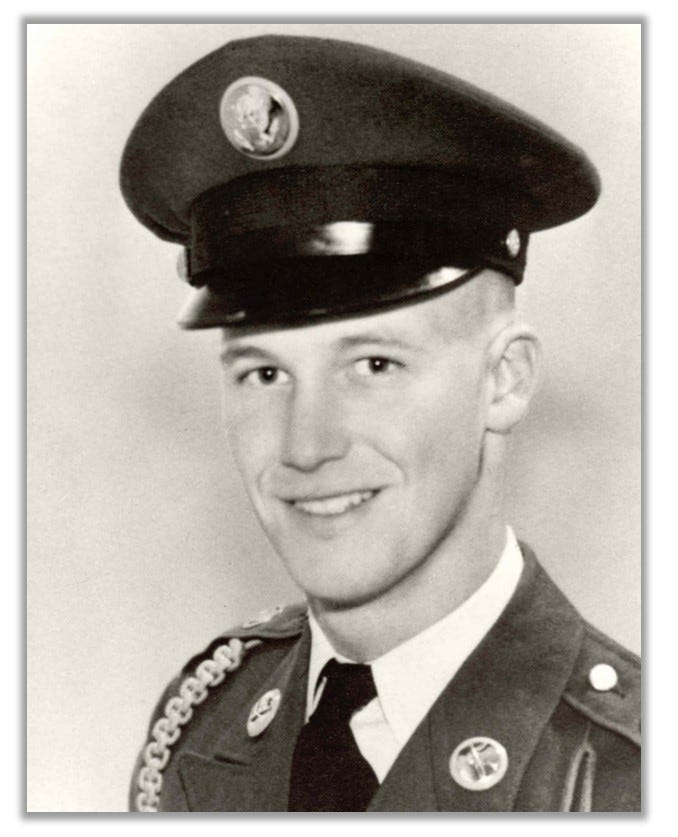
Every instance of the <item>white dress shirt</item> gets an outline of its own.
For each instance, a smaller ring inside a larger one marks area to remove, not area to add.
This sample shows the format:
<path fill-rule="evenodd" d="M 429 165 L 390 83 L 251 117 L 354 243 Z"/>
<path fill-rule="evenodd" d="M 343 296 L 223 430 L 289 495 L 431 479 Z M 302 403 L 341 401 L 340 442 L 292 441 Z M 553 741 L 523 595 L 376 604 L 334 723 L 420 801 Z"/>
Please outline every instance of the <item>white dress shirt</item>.
<path fill-rule="evenodd" d="M 522 554 L 512 529 L 508 526 L 506 543 L 499 561 L 486 581 L 455 610 L 421 632 L 370 663 L 378 696 L 352 716 L 350 725 L 360 751 L 382 782 L 400 752 L 446 686 L 496 622 L 516 589 L 523 567 Z M 309 612 L 311 644 L 306 710 L 306 721 L 310 717 L 320 697 L 324 683 L 317 683 L 321 670 L 330 659 L 335 658 L 340 662 L 354 662 L 336 653 L 313 615 Z"/>

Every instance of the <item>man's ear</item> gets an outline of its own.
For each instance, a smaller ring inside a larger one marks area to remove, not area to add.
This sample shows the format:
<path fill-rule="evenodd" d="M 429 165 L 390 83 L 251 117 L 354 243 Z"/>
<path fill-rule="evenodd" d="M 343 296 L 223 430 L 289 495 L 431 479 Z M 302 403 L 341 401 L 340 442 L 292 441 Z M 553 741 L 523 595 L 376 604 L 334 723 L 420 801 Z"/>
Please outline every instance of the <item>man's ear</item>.
<path fill-rule="evenodd" d="M 489 397 L 487 421 L 487 430 L 502 434 L 508 433 L 525 415 L 538 383 L 541 366 L 541 345 L 535 334 L 529 326 L 518 323 L 512 323 L 504 328 L 494 339 L 489 347 L 488 361 L 489 377 Z"/>

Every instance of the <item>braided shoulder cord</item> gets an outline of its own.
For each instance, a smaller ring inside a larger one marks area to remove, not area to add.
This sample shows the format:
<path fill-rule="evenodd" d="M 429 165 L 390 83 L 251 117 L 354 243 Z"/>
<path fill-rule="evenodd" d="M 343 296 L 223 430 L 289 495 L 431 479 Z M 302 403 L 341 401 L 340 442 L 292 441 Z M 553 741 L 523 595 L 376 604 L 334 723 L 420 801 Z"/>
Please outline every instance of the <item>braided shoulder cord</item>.
<path fill-rule="evenodd" d="M 260 644 L 261 640 L 254 639 L 243 643 L 239 638 L 231 638 L 228 643 L 218 646 L 212 657 L 204 660 L 196 667 L 195 674 L 185 678 L 179 687 L 179 693 L 168 700 L 164 715 L 156 721 L 152 730 L 151 739 L 144 749 L 143 756 L 144 763 L 139 772 L 137 782 L 140 792 L 136 798 L 136 807 L 139 812 L 157 812 L 163 780 L 162 772 L 169 761 L 172 747 L 180 737 L 183 726 L 189 722 L 193 714 L 193 708 L 206 700 L 210 689 L 219 685 L 225 678 L 226 674 L 235 670 L 240 666 L 247 651 Z"/>

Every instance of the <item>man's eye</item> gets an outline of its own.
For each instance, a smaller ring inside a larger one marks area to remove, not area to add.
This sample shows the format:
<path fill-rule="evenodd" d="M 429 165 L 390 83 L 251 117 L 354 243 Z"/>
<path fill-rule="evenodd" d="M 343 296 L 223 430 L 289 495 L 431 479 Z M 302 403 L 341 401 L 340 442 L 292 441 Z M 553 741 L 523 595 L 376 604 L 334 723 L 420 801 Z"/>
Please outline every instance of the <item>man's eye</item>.
<path fill-rule="evenodd" d="M 363 358 L 355 362 L 355 369 L 358 375 L 367 377 L 368 376 L 384 375 L 395 371 L 401 364 L 388 358 L 376 356 Z"/>
<path fill-rule="evenodd" d="M 263 366 L 242 374 L 238 379 L 239 382 L 250 386 L 261 387 L 283 384 L 289 380 L 289 375 L 279 368 L 270 366 Z"/>

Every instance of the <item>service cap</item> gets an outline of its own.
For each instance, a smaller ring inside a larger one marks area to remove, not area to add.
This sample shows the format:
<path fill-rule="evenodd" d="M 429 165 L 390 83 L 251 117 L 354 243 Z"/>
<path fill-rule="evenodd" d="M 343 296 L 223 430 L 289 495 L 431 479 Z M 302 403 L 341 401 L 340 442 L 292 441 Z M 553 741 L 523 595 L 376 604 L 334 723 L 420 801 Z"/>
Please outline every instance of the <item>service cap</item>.
<path fill-rule="evenodd" d="M 487 266 L 506 273 L 517 285 L 523 278 L 529 234 L 570 221 L 586 212 L 596 202 L 600 188 L 597 172 L 581 150 L 536 119 L 456 77 L 378 49 L 336 40 L 272 35 L 231 42 L 196 62 L 161 90 L 140 117 L 127 142 L 121 165 L 121 188 L 127 204 L 138 219 L 161 238 L 185 246 L 185 278 L 196 290 L 179 320 L 187 328 L 291 322 L 373 309 L 453 288 Z"/>

